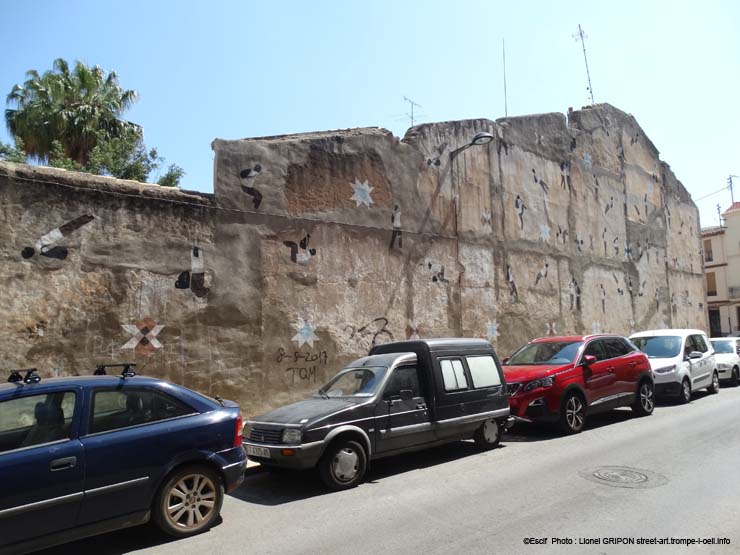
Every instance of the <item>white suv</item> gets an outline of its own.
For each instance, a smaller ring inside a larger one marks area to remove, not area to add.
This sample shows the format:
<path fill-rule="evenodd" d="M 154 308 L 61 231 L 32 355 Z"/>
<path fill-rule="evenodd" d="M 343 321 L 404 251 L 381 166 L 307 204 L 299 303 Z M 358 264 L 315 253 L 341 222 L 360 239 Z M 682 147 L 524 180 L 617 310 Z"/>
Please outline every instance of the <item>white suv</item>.
<path fill-rule="evenodd" d="M 631 335 L 630 339 L 640 350 L 647 354 L 653 371 L 656 396 L 677 396 L 680 402 L 685 403 L 690 402 L 692 392 L 705 387 L 711 393 L 717 393 L 719 389 L 719 377 L 713 349 L 704 331 L 690 329 L 666 329 L 641 332 Z"/>
<path fill-rule="evenodd" d="M 734 337 L 724 337 L 722 338 L 712 338 L 711 342 L 715 352 L 715 358 L 720 380 L 728 380 L 733 387 L 737 387 L 740 382 L 740 350 L 739 339 Z"/>

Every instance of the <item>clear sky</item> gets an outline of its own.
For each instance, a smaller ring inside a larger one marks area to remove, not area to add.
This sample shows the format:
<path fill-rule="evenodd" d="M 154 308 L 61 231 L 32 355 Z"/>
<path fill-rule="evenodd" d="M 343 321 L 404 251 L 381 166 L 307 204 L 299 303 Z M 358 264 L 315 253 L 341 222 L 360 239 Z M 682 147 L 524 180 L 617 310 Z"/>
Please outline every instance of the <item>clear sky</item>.
<path fill-rule="evenodd" d="M 725 187 L 728 175 L 740 173 L 740 1 L 604 1 L 384 0 L 282 0 L 172 1 L 36 0 L 32 2 L 0 1 L 0 93 L 5 96 L 29 69 L 48 70 L 55 58 L 78 59 L 118 72 L 122 86 L 140 91 L 140 102 L 125 116 L 144 127 L 146 144 L 187 171 L 182 188 L 212 191 L 212 140 L 364 126 L 383 126 L 402 136 L 409 125 L 404 95 L 422 105 L 419 122 L 485 117 L 495 119 L 504 116 L 502 42 L 505 38 L 509 116 L 574 109 L 589 103 L 582 49 L 572 36 L 580 23 L 588 35 L 586 46 L 596 102 L 608 102 L 633 115 L 695 199 Z M 731 200 L 727 191 L 698 202 L 704 226 L 717 225 L 716 203 L 726 209 Z M 736 179 L 736 200 L 740 200 L 740 178 Z M 0 140 L 10 141 L 3 125 Z"/>

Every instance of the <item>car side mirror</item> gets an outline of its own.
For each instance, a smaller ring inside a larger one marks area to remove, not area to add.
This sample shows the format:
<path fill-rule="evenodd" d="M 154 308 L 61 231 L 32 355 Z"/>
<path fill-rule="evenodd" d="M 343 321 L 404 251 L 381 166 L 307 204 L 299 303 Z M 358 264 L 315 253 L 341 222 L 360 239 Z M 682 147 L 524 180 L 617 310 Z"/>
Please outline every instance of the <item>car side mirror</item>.
<path fill-rule="evenodd" d="M 400 398 L 404 401 L 408 401 L 412 399 L 413 399 L 413 391 L 409 389 L 402 389 L 404 390 L 400 390 Z"/>
<path fill-rule="evenodd" d="M 597 362 L 597 358 L 595 356 L 591 355 L 585 355 L 583 358 L 583 366 L 587 367 Z"/>
<path fill-rule="evenodd" d="M 691 359 L 698 359 L 702 358 L 703 354 L 701 352 L 697 351 L 693 351 L 688 354 L 688 358 Z"/>
<path fill-rule="evenodd" d="M 502 363 L 505 364 L 510 360 L 510 357 L 507 356 L 502 359 Z M 738 352 L 740 355 L 740 348 L 738 348 Z"/>

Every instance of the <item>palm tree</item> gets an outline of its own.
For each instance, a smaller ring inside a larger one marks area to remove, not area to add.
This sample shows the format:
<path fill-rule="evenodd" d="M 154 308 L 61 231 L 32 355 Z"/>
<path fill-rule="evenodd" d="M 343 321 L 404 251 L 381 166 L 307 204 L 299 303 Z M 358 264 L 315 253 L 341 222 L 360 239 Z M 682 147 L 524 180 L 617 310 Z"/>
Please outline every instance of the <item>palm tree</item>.
<path fill-rule="evenodd" d="M 47 71 L 41 75 L 35 70 L 28 71 L 24 85 L 15 84 L 7 98 L 8 107 L 5 112 L 6 125 L 10 133 L 20 139 L 26 154 L 41 160 L 48 159 L 56 141 L 60 144 L 66 157 L 82 165 L 88 162 L 90 153 L 99 141 L 119 137 L 132 131 L 141 133 L 140 126 L 119 118 L 139 98 L 135 90 L 123 90 L 119 84 L 117 74 L 111 70 L 108 74 L 98 66 L 90 67 L 78 60 L 71 72 L 67 62 L 60 58 L 54 61 L 53 71 Z"/>

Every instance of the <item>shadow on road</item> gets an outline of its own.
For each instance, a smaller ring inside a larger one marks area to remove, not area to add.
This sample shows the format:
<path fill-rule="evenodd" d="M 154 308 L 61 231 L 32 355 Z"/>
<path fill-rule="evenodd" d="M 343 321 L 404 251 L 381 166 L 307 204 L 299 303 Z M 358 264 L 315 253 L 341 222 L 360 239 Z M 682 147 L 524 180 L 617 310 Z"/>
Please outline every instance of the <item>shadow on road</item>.
<path fill-rule="evenodd" d="M 67 555 L 73 553 L 77 555 L 119 555 L 172 542 L 178 540 L 164 534 L 152 525 L 148 524 L 95 536 L 74 542 L 64 544 L 34 553 L 38 555 Z M 212 529 L 203 534 L 218 533 L 217 528 L 223 522 L 220 516 Z"/>
<path fill-rule="evenodd" d="M 551 425 L 535 423 L 517 423 L 503 438 L 503 442 L 528 442 L 554 440 L 567 436 L 560 431 L 556 425 Z M 598 414 L 587 416 L 585 428 L 581 433 L 586 435 L 591 431 L 607 426 L 630 420 L 635 418 L 634 413 L 628 408 L 622 408 Z"/>

